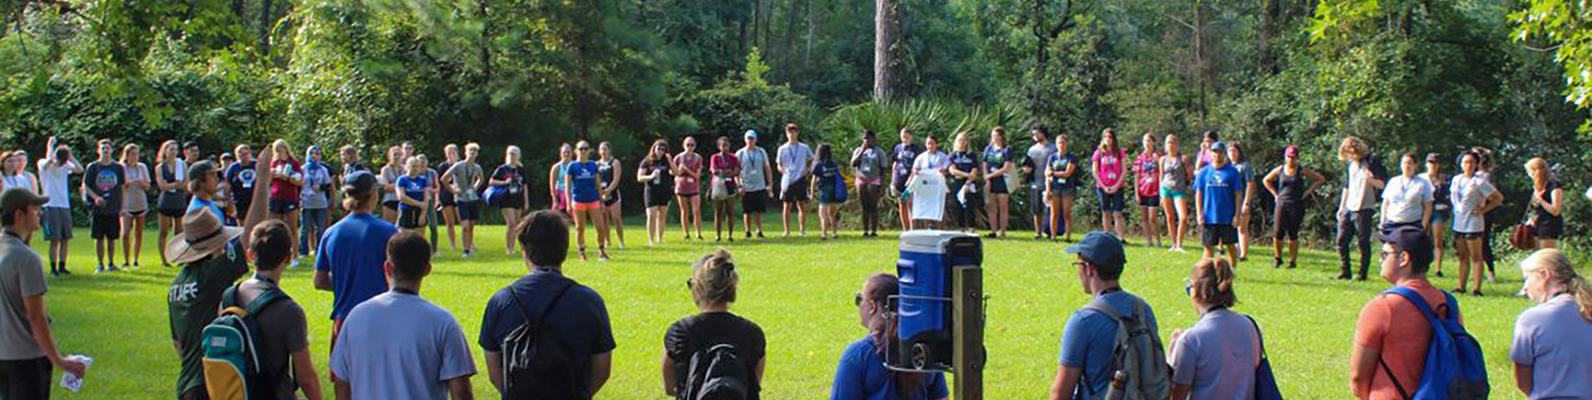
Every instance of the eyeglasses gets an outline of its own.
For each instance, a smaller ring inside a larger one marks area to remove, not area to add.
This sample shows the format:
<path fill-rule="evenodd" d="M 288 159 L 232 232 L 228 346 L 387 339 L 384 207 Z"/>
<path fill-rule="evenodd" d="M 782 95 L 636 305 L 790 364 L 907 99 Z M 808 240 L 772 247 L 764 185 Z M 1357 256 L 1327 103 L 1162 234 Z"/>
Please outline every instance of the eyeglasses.
<path fill-rule="evenodd" d="M 860 306 L 860 305 L 865 299 L 861 293 L 860 292 L 855 294 L 854 301 L 854 306 Z"/>

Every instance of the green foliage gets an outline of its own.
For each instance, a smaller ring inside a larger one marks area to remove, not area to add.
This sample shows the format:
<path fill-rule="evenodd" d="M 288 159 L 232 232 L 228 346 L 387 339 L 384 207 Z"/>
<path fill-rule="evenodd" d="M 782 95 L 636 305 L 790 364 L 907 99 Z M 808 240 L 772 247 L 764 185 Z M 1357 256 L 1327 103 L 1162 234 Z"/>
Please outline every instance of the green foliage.
<path fill-rule="evenodd" d="M 1592 108 L 1592 6 L 1585 1 L 1565 0 L 1531 0 L 1526 2 L 1526 8 L 1509 14 L 1509 19 L 1516 24 L 1513 31 L 1516 42 L 1525 42 L 1535 39 L 1543 40 L 1553 46 L 1556 59 L 1564 68 L 1563 77 L 1565 81 L 1564 98 L 1582 108 Z M 1592 133 L 1592 123 L 1580 126 L 1583 131 Z"/>

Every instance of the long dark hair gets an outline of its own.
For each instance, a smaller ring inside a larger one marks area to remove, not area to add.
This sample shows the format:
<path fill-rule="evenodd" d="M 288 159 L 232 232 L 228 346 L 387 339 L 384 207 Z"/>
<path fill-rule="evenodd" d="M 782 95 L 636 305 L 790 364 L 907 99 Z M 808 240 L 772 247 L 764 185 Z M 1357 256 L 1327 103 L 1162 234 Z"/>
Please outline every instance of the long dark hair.
<path fill-rule="evenodd" d="M 867 300 L 877 302 L 883 310 L 868 322 L 869 336 L 875 345 L 875 351 L 882 357 L 889 351 L 897 347 L 898 340 L 898 302 L 890 297 L 899 294 L 899 279 L 895 276 L 884 272 L 868 277 L 864 289 Z M 924 378 L 923 374 L 892 371 L 888 373 L 898 389 L 898 393 L 907 393 L 914 388 L 921 386 Z"/>

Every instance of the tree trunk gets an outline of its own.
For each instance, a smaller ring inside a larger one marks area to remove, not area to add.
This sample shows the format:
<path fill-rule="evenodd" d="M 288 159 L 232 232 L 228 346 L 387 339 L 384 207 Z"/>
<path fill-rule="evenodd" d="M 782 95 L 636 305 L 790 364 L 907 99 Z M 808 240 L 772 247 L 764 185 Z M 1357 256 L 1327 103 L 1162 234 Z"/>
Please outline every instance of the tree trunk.
<path fill-rule="evenodd" d="M 272 16 L 272 0 L 262 0 L 261 15 L 261 24 L 259 28 L 260 42 L 262 52 L 267 58 L 270 56 L 272 44 L 270 36 Z"/>
<path fill-rule="evenodd" d="M 1278 57 L 1272 43 L 1279 32 L 1279 27 L 1283 19 L 1281 3 L 1284 0 L 1260 0 L 1261 10 L 1260 28 L 1258 33 L 1260 60 L 1260 65 L 1263 72 L 1269 75 L 1274 75 L 1280 72 L 1278 64 Z"/>
<path fill-rule="evenodd" d="M 899 10 L 895 0 L 875 0 L 875 11 L 874 81 L 873 96 L 875 101 L 882 102 L 893 100 L 897 92 L 896 49 L 900 41 L 901 31 Z"/>

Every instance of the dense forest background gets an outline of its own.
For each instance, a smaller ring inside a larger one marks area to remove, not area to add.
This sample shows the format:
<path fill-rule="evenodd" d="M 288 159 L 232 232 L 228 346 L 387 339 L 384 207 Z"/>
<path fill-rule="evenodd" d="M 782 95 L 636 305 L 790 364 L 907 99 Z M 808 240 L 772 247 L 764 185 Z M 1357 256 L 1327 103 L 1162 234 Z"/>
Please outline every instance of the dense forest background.
<path fill-rule="evenodd" d="M 0 0 L 0 147 L 39 148 L 48 135 L 59 135 L 83 151 L 94 137 L 150 145 L 167 138 L 200 140 L 208 151 L 285 136 L 299 144 L 361 145 L 368 160 L 397 139 L 413 139 L 425 150 L 460 141 L 480 141 L 491 164 L 509 143 L 528 149 L 528 165 L 546 168 L 558 143 L 578 138 L 612 141 L 618 153 L 632 161 L 652 138 L 736 136 L 747 128 L 770 133 L 787 121 L 801 124 L 808 140 L 851 148 L 864 128 L 879 131 L 889 145 L 899 125 L 942 138 L 969 129 L 980 144 L 998 123 L 1029 144 L 1022 126 L 1039 121 L 1072 138 L 1075 150 L 1094 146 L 1101 128 L 1112 127 L 1136 151 L 1140 133 L 1179 134 L 1186 149 L 1207 128 L 1243 145 L 1263 172 L 1276 164 L 1282 144 L 1304 147 L 1306 164 L 1337 177 L 1333 147 L 1345 134 L 1363 136 L 1386 158 L 1405 151 L 1454 153 L 1473 144 L 1499 150 L 1499 182 L 1509 195 L 1508 222 L 1521 215 L 1530 187 L 1521 164 L 1536 155 L 1548 159 L 1568 188 L 1571 237 L 1584 237 L 1592 211 L 1578 195 L 1592 179 L 1592 55 L 1592 8 L 1577 0 L 186 0 Z M 1330 196 L 1310 219 L 1313 230 L 1326 231 Z"/>

